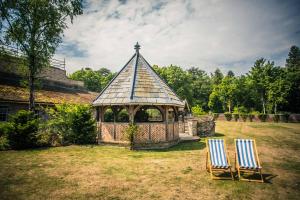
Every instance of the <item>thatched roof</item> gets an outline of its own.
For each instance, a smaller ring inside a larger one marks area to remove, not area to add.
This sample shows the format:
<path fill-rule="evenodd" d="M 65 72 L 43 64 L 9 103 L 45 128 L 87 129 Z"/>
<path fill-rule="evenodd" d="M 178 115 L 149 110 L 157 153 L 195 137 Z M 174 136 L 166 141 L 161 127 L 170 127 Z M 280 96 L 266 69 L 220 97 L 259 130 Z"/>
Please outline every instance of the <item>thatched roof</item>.
<path fill-rule="evenodd" d="M 41 89 L 43 90 L 36 90 L 35 95 L 36 100 L 35 98 L 37 104 L 58 104 L 63 103 L 84 104 L 90 104 L 92 101 L 97 95 L 98 94 L 94 92 L 80 91 L 59 91 L 47 90 Z M 8 85 L 0 84 L 0 102 L 9 102 L 24 103 L 28 103 L 29 93 L 28 89 L 24 88 L 24 87 Z"/>
<path fill-rule="evenodd" d="M 119 72 L 116 76 L 100 94 L 93 103 L 94 106 L 105 105 L 170 105 L 175 106 L 184 107 L 184 103 L 180 99 L 174 92 L 159 76 L 153 69 L 150 65 L 139 52 L 140 47 L 137 42 L 135 46 L 136 52 L 127 63 Z"/>

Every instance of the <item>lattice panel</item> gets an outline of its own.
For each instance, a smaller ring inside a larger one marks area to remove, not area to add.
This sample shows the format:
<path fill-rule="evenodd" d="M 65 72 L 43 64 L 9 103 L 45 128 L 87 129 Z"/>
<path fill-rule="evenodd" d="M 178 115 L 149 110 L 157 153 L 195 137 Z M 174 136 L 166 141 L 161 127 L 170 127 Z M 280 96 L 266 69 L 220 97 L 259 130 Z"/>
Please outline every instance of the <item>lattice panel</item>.
<path fill-rule="evenodd" d="M 136 136 L 135 139 L 136 142 L 142 142 L 140 143 L 147 142 L 149 141 L 149 132 L 150 124 L 139 124 L 138 127 L 139 127 L 139 131 Z"/>
<path fill-rule="evenodd" d="M 157 142 L 166 141 L 166 131 L 165 124 L 151 124 L 151 141 L 153 142 Z"/>
<path fill-rule="evenodd" d="M 101 140 L 104 141 L 113 141 L 114 139 L 114 125 L 111 123 L 102 123 L 101 128 Z"/>
<path fill-rule="evenodd" d="M 117 123 L 115 124 L 116 132 L 115 130 L 116 138 L 115 140 L 118 141 L 126 141 L 125 131 L 127 127 L 128 128 L 129 125 L 126 123 Z"/>
<path fill-rule="evenodd" d="M 178 139 L 179 137 L 179 124 L 180 123 L 176 122 L 174 124 L 174 139 Z"/>

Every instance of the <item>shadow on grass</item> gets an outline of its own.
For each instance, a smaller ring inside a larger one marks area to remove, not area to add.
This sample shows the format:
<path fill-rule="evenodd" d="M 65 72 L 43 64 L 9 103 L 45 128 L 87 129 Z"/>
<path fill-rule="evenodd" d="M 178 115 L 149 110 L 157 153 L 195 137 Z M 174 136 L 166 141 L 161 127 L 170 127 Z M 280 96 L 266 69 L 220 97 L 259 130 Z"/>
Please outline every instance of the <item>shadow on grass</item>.
<path fill-rule="evenodd" d="M 199 150 L 204 149 L 206 147 L 205 140 L 202 140 L 200 141 L 186 142 L 180 143 L 176 145 L 166 149 L 158 149 L 150 150 L 146 150 L 144 151 L 159 152 L 165 152 L 178 151 L 182 151 Z"/>
<path fill-rule="evenodd" d="M 203 138 L 209 138 L 212 137 L 210 138 L 220 137 L 224 137 L 225 135 L 221 133 L 215 132 L 217 133 L 213 133 L 215 134 L 211 136 L 200 136 Z"/>
<path fill-rule="evenodd" d="M 277 177 L 277 175 L 269 174 L 264 174 L 263 172 L 262 176 L 263 176 L 264 183 L 272 184 L 272 180 L 276 177 Z M 260 174 L 256 173 L 254 174 L 249 174 L 245 175 L 245 174 L 243 175 L 242 173 L 242 177 L 245 178 L 253 180 L 261 180 Z M 238 179 L 237 174 L 236 175 L 236 179 Z M 247 182 L 246 180 L 245 182 Z"/>

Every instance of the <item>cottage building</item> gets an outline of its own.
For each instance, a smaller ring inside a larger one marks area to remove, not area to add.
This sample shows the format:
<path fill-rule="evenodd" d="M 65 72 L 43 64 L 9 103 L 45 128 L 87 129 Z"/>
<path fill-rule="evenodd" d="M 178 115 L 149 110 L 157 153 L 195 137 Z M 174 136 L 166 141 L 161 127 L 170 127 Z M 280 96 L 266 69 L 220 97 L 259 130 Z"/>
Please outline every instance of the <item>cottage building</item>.
<path fill-rule="evenodd" d="M 52 59 L 51 66 L 43 69 L 39 74 L 39 79 L 35 93 L 35 103 L 38 109 L 40 107 L 52 106 L 55 104 L 63 103 L 86 104 L 90 104 L 97 97 L 97 93 L 88 91 L 85 89 L 82 81 L 78 81 L 72 80 L 67 77 L 64 62 L 62 61 Z M 29 96 L 29 92 L 22 82 L 27 79 L 26 68 L 22 67 L 22 56 L 14 50 L 13 52 L 10 47 L 0 46 L 1 50 L 0 55 L 0 121 L 7 121 L 9 114 L 13 114 L 22 109 L 28 109 L 29 105 L 28 100 Z"/>
<path fill-rule="evenodd" d="M 178 117 L 180 108 L 184 108 L 185 104 L 154 70 L 139 52 L 140 46 L 137 42 L 135 46 L 135 53 L 110 83 L 106 86 L 93 103 L 97 111 L 98 142 L 103 143 L 126 143 L 125 135 L 125 130 L 130 123 L 134 123 L 138 126 L 139 130 L 135 138 L 136 147 L 141 148 L 161 148 L 168 147 L 175 144 L 179 141 L 179 126 Z"/>

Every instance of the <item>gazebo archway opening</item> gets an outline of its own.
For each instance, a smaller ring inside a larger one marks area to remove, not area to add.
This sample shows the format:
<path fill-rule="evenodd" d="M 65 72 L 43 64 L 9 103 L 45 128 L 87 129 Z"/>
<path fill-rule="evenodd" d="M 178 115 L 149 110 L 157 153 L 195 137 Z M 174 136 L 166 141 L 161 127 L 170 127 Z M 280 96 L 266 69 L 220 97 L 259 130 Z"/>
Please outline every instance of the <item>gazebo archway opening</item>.
<path fill-rule="evenodd" d="M 128 123 L 129 121 L 129 114 L 127 108 L 122 106 L 111 106 L 104 108 L 103 117 L 103 122 L 119 122 L 124 123 L 124 122 Z"/>
<path fill-rule="evenodd" d="M 134 118 L 134 122 L 138 122 L 136 123 L 143 122 L 162 122 L 164 121 L 164 117 L 163 112 L 162 110 L 155 106 L 141 106 L 135 113 Z"/>
<path fill-rule="evenodd" d="M 168 121 L 174 123 L 174 122 L 178 122 L 178 111 L 172 107 L 168 108 Z"/>

